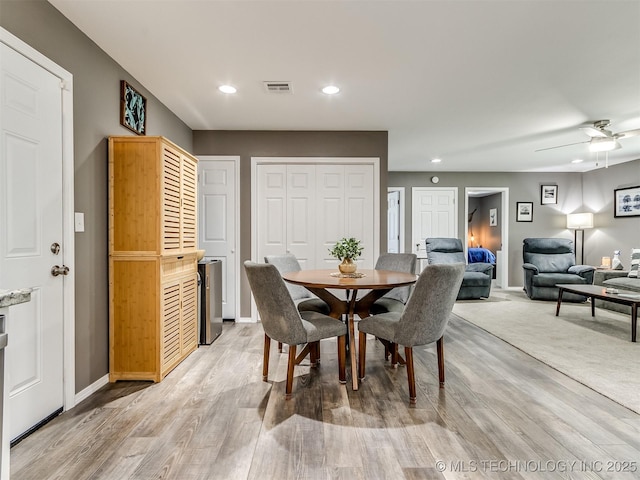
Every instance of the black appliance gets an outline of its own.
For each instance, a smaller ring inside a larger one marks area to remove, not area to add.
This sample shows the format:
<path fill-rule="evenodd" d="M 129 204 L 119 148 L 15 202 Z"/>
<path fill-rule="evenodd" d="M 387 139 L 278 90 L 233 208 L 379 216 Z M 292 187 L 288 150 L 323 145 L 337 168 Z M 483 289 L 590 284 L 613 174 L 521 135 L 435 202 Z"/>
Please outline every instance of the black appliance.
<path fill-rule="evenodd" d="M 222 333 L 222 260 L 204 259 L 198 262 L 199 286 L 199 344 L 204 345 L 209 345 Z"/>

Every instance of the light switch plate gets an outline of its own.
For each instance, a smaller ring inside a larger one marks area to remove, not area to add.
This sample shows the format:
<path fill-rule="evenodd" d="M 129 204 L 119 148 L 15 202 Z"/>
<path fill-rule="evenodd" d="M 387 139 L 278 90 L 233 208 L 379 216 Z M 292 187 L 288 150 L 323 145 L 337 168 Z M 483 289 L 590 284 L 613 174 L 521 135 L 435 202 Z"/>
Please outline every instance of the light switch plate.
<path fill-rule="evenodd" d="M 75 212 L 74 214 L 74 218 L 75 232 L 83 232 L 85 231 L 84 222 L 84 213 L 80 212 Z"/>

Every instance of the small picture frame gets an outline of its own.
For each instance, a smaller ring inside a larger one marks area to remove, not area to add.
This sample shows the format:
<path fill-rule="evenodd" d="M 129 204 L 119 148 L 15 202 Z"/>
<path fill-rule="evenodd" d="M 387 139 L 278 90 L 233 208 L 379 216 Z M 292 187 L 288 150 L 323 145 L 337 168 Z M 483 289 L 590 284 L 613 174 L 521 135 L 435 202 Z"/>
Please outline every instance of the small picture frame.
<path fill-rule="evenodd" d="M 142 95 L 124 80 L 121 80 L 121 93 L 120 124 L 138 135 L 146 135 L 146 98 Z"/>
<path fill-rule="evenodd" d="M 541 205 L 550 204 L 557 204 L 558 185 L 541 185 Z"/>
<path fill-rule="evenodd" d="M 497 226 L 498 222 L 497 215 L 497 208 L 491 208 L 489 211 L 489 226 L 493 227 Z"/>
<path fill-rule="evenodd" d="M 614 191 L 614 217 L 627 217 L 640 216 L 640 186 L 636 186 L 632 187 L 628 187 L 616 189 Z"/>
<path fill-rule="evenodd" d="M 516 222 L 532 222 L 533 216 L 533 202 L 517 202 L 516 215 Z"/>

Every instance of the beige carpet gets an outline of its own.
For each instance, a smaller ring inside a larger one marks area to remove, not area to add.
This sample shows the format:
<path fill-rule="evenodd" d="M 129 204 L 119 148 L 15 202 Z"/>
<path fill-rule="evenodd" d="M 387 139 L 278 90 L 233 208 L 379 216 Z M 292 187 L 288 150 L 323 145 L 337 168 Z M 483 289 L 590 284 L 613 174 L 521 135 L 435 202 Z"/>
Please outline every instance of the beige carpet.
<path fill-rule="evenodd" d="M 630 316 L 597 308 L 595 317 L 591 317 L 590 304 L 562 303 L 559 317 L 555 316 L 556 302 L 529 300 L 521 290 L 507 290 L 493 289 L 490 299 L 461 301 L 454 304 L 454 313 L 548 365 L 620 404 L 640 414 L 640 343 L 631 343 Z"/>

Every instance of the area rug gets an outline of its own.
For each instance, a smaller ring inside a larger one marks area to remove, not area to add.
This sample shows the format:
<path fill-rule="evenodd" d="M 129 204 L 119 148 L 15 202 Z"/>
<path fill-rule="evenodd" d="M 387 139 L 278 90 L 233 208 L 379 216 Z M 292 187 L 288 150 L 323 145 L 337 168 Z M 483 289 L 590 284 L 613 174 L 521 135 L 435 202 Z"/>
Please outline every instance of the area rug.
<path fill-rule="evenodd" d="M 631 343 L 630 316 L 596 307 L 596 316 L 592 317 L 589 303 L 562 303 L 559 317 L 555 316 L 556 302 L 529 300 L 521 290 L 505 290 L 495 289 L 488 300 L 457 301 L 452 312 L 471 323 L 474 324 L 544 363 L 622 405 L 640 414 L 640 343 Z"/>

